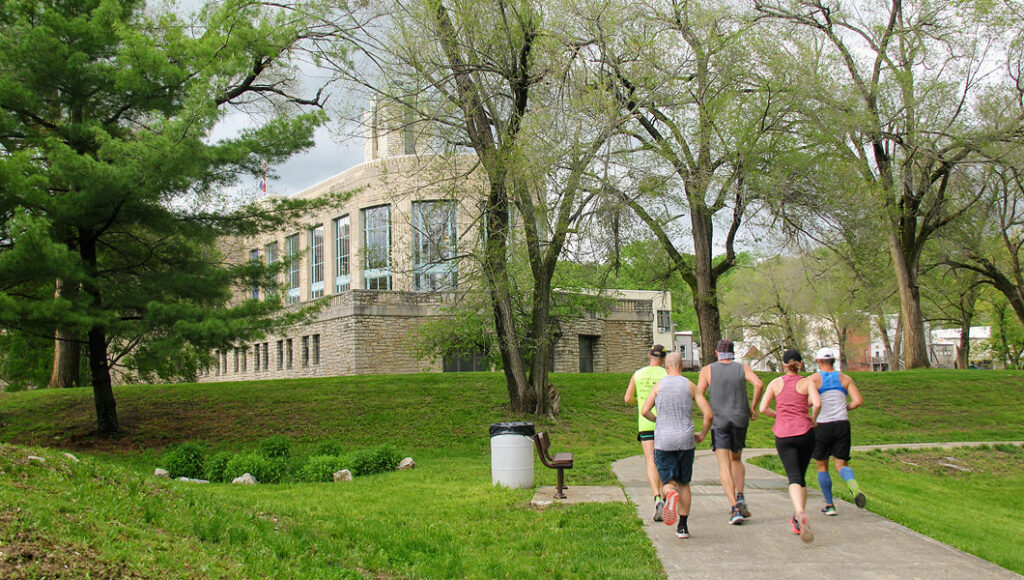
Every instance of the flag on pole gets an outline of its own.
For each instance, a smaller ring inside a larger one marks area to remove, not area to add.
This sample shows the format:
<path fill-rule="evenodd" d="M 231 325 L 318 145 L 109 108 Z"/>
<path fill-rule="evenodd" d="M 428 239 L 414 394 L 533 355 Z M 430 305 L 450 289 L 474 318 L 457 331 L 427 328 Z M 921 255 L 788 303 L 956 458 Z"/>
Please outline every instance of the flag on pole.
<path fill-rule="evenodd" d="M 263 171 L 262 178 L 259 184 L 259 189 L 262 194 L 267 194 L 267 180 L 266 173 L 267 165 L 264 160 L 263 167 Z"/>

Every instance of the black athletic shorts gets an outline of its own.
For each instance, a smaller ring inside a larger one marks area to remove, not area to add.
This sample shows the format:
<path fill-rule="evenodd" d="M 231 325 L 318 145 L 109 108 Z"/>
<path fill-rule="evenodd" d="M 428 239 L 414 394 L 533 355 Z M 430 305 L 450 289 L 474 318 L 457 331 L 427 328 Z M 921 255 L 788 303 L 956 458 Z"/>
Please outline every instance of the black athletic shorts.
<path fill-rule="evenodd" d="M 784 467 L 789 484 L 796 484 L 806 488 L 805 474 L 811 458 L 812 450 L 815 446 L 815 433 L 813 429 L 801 435 L 789 437 L 776 437 L 775 442 L 778 455 Z"/>
<path fill-rule="evenodd" d="M 728 449 L 733 452 L 740 452 L 745 446 L 747 427 L 741 427 L 729 426 L 724 428 L 714 428 L 711 430 L 712 440 L 712 450 L 721 449 Z"/>
<path fill-rule="evenodd" d="M 654 433 L 653 429 L 648 431 L 642 431 L 638 432 L 637 439 L 639 442 L 648 441 L 654 441 Z"/>
<path fill-rule="evenodd" d="M 851 454 L 851 430 L 849 421 L 836 421 L 834 422 L 819 423 L 815 429 L 815 444 L 812 456 L 815 460 L 826 461 L 831 456 L 844 461 L 849 461 Z"/>

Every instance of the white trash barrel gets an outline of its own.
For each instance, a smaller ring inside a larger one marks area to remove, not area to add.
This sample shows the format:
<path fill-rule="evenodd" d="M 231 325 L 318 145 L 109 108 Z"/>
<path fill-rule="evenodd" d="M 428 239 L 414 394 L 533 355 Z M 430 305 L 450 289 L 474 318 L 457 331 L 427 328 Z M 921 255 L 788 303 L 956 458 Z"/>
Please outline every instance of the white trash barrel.
<path fill-rule="evenodd" d="M 535 432 L 533 423 L 525 422 L 507 422 L 490 424 L 491 445 L 492 485 L 500 485 L 511 488 L 532 488 L 534 483 L 534 442 L 532 438 Z"/>

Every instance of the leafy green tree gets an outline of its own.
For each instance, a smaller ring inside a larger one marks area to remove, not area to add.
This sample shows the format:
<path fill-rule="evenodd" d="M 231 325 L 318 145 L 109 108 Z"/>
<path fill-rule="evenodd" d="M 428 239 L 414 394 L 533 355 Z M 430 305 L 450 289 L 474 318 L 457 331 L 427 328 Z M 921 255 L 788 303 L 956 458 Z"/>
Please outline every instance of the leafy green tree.
<path fill-rule="evenodd" d="M 216 243 L 224 235 L 246 236 L 278 225 L 304 210 L 300 202 L 272 201 L 235 208 L 218 202 L 215 193 L 242 174 L 256 174 L 264 162 L 275 163 L 312 144 L 312 130 L 323 121 L 320 94 L 307 98 L 292 92 L 295 71 L 289 61 L 305 42 L 317 38 L 326 22 L 317 19 L 318 5 L 274 5 L 230 0 L 206 7 L 192 21 L 149 8 L 138 0 L 0 0 L 0 213 L 6 216 L 4 246 L 0 250 L 0 326 L 12 328 L 47 327 L 85 337 L 100 434 L 119 431 L 110 367 L 133 351 L 139 356 L 174 358 L 186 348 L 197 352 L 253 336 L 279 320 L 280 305 L 274 301 L 229 303 L 234 286 L 253 277 L 252 264 L 226 265 Z M 214 140 L 210 134 L 232 107 L 239 106 L 257 115 L 261 103 L 276 103 L 255 126 L 229 138 Z M 78 291 L 53 296 L 54 280 Z"/>

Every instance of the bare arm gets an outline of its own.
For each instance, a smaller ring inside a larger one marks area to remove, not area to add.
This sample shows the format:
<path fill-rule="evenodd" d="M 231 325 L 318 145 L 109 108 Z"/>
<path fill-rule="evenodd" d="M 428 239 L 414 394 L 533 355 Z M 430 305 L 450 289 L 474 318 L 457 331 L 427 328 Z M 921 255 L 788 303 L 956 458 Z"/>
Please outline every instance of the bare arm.
<path fill-rule="evenodd" d="M 847 410 L 852 410 L 863 405 L 863 397 L 851 378 L 844 374 L 840 374 L 840 380 L 850 397 L 850 400 L 847 405 Z"/>
<path fill-rule="evenodd" d="M 624 402 L 628 404 L 635 404 L 636 402 L 635 394 L 636 394 L 635 378 L 631 376 L 631 378 L 624 396 Z"/>
<path fill-rule="evenodd" d="M 771 403 L 775 397 L 776 386 L 782 381 L 782 377 L 778 377 L 770 382 L 760 402 L 760 412 L 766 416 L 771 417 L 776 417 L 775 411 L 771 409 Z"/>
<path fill-rule="evenodd" d="M 711 427 L 713 416 L 712 410 L 707 400 L 700 392 L 696 385 L 691 382 L 690 385 L 691 393 L 696 403 L 702 414 L 703 420 L 702 429 L 700 433 L 695 435 L 695 439 L 696 443 L 701 443 L 706 437 Z"/>
<path fill-rule="evenodd" d="M 821 409 L 821 402 L 819 388 L 815 381 L 805 378 L 800 382 L 805 382 L 807 390 L 808 401 L 810 402 L 811 408 L 811 416 L 812 422 L 816 427 L 817 423 L 817 418 Z"/>
<path fill-rule="evenodd" d="M 750 408 L 750 414 L 751 420 L 757 420 L 758 418 L 757 403 L 758 399 L 761 399 L 764 388 L 764 383 L 760 378 L 748 365 L 744 364 L 745 379 L 754 386 L 754 393 L 752 402 Z"/>
<path fill-rule="evenodd" d="M 653 388 L 647 400 L 645 401 L 641 410 L 641 414 L 650 421 L 656 422 L 656 417 L 653 412 L 658 392 L 660 387 L 661 381 L 659 381 Z"/>
<path fill-rule="evenodd" d="M 700 370 L 698 379 L 697 390 L 700 397 L 705 399 L 707 389 L 710 383 L 710 366 L 705 366 Z"/>

